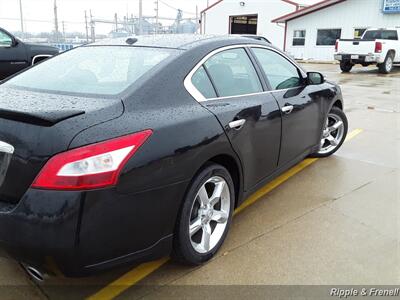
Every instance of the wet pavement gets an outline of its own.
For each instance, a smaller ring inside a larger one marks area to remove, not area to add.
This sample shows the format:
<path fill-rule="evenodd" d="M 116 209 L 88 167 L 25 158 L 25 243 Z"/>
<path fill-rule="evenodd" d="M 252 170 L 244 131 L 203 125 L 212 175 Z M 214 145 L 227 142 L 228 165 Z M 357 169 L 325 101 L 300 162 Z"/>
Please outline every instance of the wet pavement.
<path fill-rule="evenodd" d="M 194 268 L 168 262 L 134 286 L 124 287 L 124 291 L 116 298 L 123 299 L 150 299 L 186 297 L 211 298 L 226 296 L 237 297 L 240 291 L 249 291 L 247 296 L 266 295 L 261 285 L 400 285 L 400 199 L 399 195 L 400 183 L 400 66 L 390 75 L 378 74 L 377 69 L 357 67 L 349 74 L 340 74 L 338 65 L 328 64 L 302 64 L 308 71 L 321 71 L 330 80 L 340 83 L 345 98 L 345 110 L 349 120 L 349 132 L 358 129 L 364 130 L 345 144 L 333 157 L 318 160 L 281 184 L 236 216 L 224 245 L 215 258 L 204 266 Z M 85 298 L 95 293 L 133 268 L 118 269 L 98 276 L 80 279 L 51 278 L 44 283 L 33 284 L 15 263 L 1 258 L 0 266 L 0 295 L 4 298 L 14 299 L 23 297 L 60 299 Z"/>

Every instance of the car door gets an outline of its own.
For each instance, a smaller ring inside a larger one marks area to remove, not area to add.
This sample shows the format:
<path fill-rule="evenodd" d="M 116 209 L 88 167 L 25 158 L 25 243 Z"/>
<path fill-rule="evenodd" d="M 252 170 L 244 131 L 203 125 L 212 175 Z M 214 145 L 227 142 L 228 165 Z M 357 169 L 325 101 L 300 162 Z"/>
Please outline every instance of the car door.
<path fill-rule="evenodd" d="M 0 29 L 0 80 L 5 78 L 29 66 L 26 57 L 25 48 L 23 44 L 18 42 L 12 36 L 6 32 Z"/>
<path fill-rule="evenodd" d="M 323 123 L 324 114 L 323 99 L 322 95 L 316 91 L 315 87 L 307 85 L 301 70 L 281 54 L 274 50 L 262 47 L 252 47 L 251 49 L 259 64 L 273 92 L 272 93 L 278 102 L 282 116 L 282 136 L 279 166 L 283 166 L 297 159 L 302 156 L 307 155 L 310 150 L 317 145 L 321 137 L 321 127 Z"/>
<path fill-rule="evenodd" d="M 244 189 L 248 190 L 269 174 L 276 170 L 279 153 L 281 129 L 281 118 L 278 104 L 274 97 L 263 89 L 262 83 L 247 50 L 242 47 L 231 47 L 227 49 L 221 49 L 211 55 L 204 62 L 194 73 L 191 79 L 191 83 L 200 96 L 200 103 L 215 115 L 223 127 L 235 151 L 241 160 L 244 176 Z"/>

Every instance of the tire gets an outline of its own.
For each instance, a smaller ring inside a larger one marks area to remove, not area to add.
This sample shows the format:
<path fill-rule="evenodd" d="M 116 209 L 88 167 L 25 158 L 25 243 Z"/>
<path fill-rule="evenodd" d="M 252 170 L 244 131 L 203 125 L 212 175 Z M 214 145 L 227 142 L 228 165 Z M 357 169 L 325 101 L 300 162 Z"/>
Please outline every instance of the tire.
<path fill-rule="evenodd" d="M 378 65 L 379 71 L 382 74 L 389 74 L 393 69 L 394 60 L 394 56 L 393 52 L 389 52 L 391 53 L 388 53 L 385 59 L 384 63 Z"/>
<path fill-rule="evenodd" d="M 340 68 L 342 72 L 347 73 L 349 73 L 354 65 L 349 62 L 343 62 L 343 60 L 340 64 Z"/>
<path fill-rule="evenodd" d="M 342 110 L 337 107 L 333 107 L 329 113 L 322 132 L 321 137 L 320 147 L 318 151 L 312 154 L 311 157 L 318 157 L 318 158 L 331 156 L 341 147 L 347 135 L 348 129 L 348 121 L 346 116 Z"/>
<path fill-rule="evenodd" d="M 219 164 L 209 164 L 196 175 L 191 184 L 184 199 L 177 221 L 174 237 L 172 257 L 176 260 L 189 265 L 198 265 L 210 260 L 219 249 L 223 243 L 229 230 L 232 218 L 234 207 L 235 191 L 233 182 L 228 170 Z M 221 192 L 218 200 L 212 201 L 212 194 L 216 193 L 218 197 L 217 186 Z M 208 207 L 201 206 L 201 203 L 206 203 L 208 201 Z M 207 245 L 207 237 L 209 232 L 211 233 Z M 194 233 L 190 234 L 188 230 L 193 230 Z M 213 219 L 219 219 L 219 222 Z M 216 215 L 215 211 L 219 212 Z"/>

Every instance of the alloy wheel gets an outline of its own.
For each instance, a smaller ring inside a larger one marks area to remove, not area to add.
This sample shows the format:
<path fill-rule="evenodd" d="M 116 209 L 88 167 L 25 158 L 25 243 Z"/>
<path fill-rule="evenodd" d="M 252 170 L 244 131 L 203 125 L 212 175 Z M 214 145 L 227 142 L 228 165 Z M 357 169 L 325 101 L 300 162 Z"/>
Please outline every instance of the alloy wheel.
<path fill-rule="evenodd" d="M 209 252 L 216 246 L 223 236 L 230 215 L 231 203 L 229 187 L 225 179 L 219 176 L 213 176 L 202 185 L 197 193 L 192 206 L 190 218 L 190 222 L 188 227 L 191 244 L 194 250 L 199 253 L 204 254 Z"/>
<path fill-rule="evenodd" d="M 323 131 L 322 138 L 320 144 L 320 150 L 317 152 L 320 154 L 325 154 L 334 151 L 340 144 L 344 136 L 344 132 L 345 130 L 343 121 L 340 116 L 329 112 Z"/>
<path fill-rule="evenodd" d="M 389 72 L 392 70 L 393 66 L 393 59 L 389 56 L 386 61 L 386 71 Z"/>

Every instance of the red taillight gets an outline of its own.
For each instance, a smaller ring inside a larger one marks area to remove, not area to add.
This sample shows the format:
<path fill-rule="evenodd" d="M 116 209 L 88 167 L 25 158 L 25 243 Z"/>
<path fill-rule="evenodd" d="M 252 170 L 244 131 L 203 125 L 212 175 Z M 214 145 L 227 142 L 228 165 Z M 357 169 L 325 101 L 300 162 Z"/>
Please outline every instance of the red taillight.
<path fill-rule="evenodd" d="M 337 40 L 336 39 L 335 48 L 335 52 L 338 52 L 339 41 Z"/>
<path fill-rule="evenodd" d="M 48 161 L 32 184 L 33 188 L 60 190 L 84 190 L 102 188 L 115 185 L 117 182 L 121 171 L 125 164 L 148 138 L 152 134 L 152 130 L 146 130 L 141 132 L 78 148 L 61 153 L 54 156 Z"/>
<path fill-rule="evenodd" d="M 380 42 L 376 42 L 375 45 L 375 53 L 382 53 L 382 43 Z"/>

